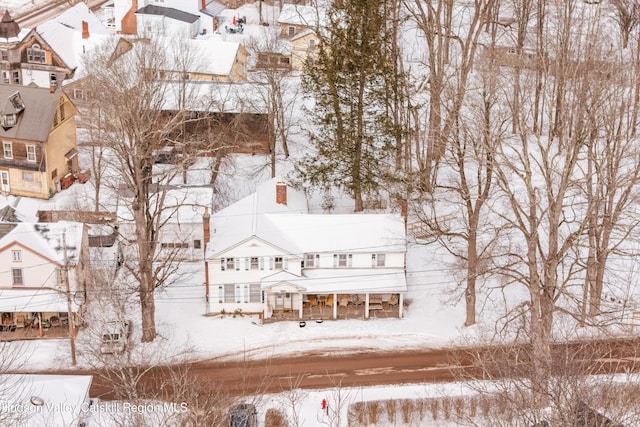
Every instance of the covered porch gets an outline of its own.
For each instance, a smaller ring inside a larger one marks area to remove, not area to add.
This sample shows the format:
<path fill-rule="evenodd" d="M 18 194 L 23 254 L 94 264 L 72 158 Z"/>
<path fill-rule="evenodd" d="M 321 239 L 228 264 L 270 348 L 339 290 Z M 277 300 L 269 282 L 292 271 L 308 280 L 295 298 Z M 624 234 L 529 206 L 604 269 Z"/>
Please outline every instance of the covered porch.
<path fill-rule="evenodd" d="M 343 270 L 318 272 L 316 269 L 313 274 L 293 280 L 280 282 L 276 285 L 264 288 L 267 303 L 264 320 L 269 321 L 287 320 L 338 319 L 401 318 L 403 314 L 403 296 L 406 291 L 404 271 L 348 271 Z M 285 301 L 285 304 L 273 303 L 278 300 Z M 330 274 L 336 275 L 333 279 Z"/>
<path fill-rule="evenodd" d="M 270 319 L 266 319 L 266 321 L 274 321 L 315 320 L 319 319 L 326 320 L 336 320 L 390 318 L 401 318 L 400 300 L 402 299 L 401 294 L 390 294 L 378 296 L 373 293 L 371 299 L 375 301 L 388 296 L 388 298 L 378 303 L 370 304 L 369 309 L 367 314 L 366 305 L 362 302 L 352 302 L 353 297 L 365 298 L 364 294 L 362 295 L 350 295 L 342 294 L 318 296 L 313 294 L 311 295 L 303 295 L 303 305 L 301 315 L 299 310 L 289 310 L 275 311 Z M 322 297 L 317 299 L 318 303 L 314 303 L 314 297 Z M 311 301 L 307 300 L 311 296 Z"/>
<path fill-rule="evenodd" d="M 63 338 L 68 337 L 69 315 L 66 294 L 51 288 L 38 288 L 36 289 L 4 289 L 0 291 L 0 341 L 9 341 L 42 338 Z M 71 305 L 74 314 L 78 312 L 80 306 L 73 301 Z"/>

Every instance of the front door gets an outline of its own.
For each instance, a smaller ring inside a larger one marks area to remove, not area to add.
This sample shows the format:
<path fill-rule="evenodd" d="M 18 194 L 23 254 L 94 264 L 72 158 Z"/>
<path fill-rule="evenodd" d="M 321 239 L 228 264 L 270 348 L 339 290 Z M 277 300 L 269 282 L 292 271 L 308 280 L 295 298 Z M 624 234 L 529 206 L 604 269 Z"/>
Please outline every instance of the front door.
<path fill-rule="evenodd" d="M 10 189 L 9 180 L 9 175 L 8 171 L 0 171 L 0 190 L 3 192 L 9 193 Z"/>
<path fill-rule="evenodd" d="M 281 293 L 276 294 L 276 309 L 281 310 L 292 310 L 293 306 L 291 293 L 285 293 L 281 292 Z"/>

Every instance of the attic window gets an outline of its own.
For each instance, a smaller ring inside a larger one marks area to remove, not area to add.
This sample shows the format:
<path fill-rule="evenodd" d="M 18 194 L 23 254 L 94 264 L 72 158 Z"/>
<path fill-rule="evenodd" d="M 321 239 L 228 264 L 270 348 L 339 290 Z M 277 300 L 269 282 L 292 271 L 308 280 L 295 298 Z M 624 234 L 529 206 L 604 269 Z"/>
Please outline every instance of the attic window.
<path fill-rule="evenodd" d="M 43 63 L 47 62 L 46 61 L 46 54 L 45 50 L 41 49 L 39 45 L 35 43 L 32 47 L 27 49 L 28 62 Z"/>

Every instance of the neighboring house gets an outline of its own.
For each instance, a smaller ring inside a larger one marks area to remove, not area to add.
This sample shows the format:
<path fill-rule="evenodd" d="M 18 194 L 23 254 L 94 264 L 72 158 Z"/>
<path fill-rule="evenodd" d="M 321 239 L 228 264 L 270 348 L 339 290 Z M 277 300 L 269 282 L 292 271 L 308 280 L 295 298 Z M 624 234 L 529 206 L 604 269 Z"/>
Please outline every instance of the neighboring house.
<path fill-rule="evenodd" d="M 61 190 L 66 188 L 73 183 L 79 170 L 77 154 L 76 125 L 74 117 L 78 112 L 75 107 L 61 90 L 53 88 L 41 88 L 34 86 L 22 86 L 0 85 L 0 141 L 2 145 L 2 153 L 0 157 L 0 192 L 14 195 L 41 198 L 49 198 Z"/>
<path fill-rule="evenodd" d="M 205 265 L 208 281 L 208 313 L 258 313 L 266 319 L 289 313 L 298 319 L 321 317 L 337 318 L 339 312 L 348 318 L 350 307 L 357 316 L 367 318 L 376 310 L 392 310 L 397 317 L 402 317 L 402 298 L 406 291 L 405 268 L 406 241 L 403 221 L 400 216 L 380 214 L 324 215 L 308 214 L 305 194 L 274 178 L 258 187 L 254 194 L 214 214 L 208 227 L 212 230 L 206 249 Z"/>
<path fill-rule="evenodd" d="M 166 56 L 158 65 L 158 69 L 152 70 L 158 80 L 175 81 L 182 81 L 186 80 L 224 82 L 243 82 L 247 80 L 247 64 L 249 53 L 240 43 L 221 41 L 209 39 L 191 39 L 174 43 L 176 48 L 166 50 Z M 160 38 L 153 42 L 143 38 L 120 38 L 111 57 L 111 61 L 116 61 L 136 49 L 147 49 L 148 43 L 163 43 L 169 46 L 173 43 L 170 39 Z"/>
<path fill-rule="evenodd" d="M 292 38 L 300 33 L 310 29 L 316 29 L 319 23 L 318 10 L 315 6 L 310 6 L 291 4 L 284 4 L 278 18 L 278 23 L 280 30 L 280 37 L 287 38 Z"/>
<path fill-rule="evenodd" d="M 204 30 L 214 32 L 218 24 L 217 19 L 220 14 L 227 6 L 220 2 L 213 0 L 116 0 L 103 7 L 106 25 L 117 33 L 129 35 L 143 35 L 148 18 L 157 21 L 161 20 L 165 24 L 174 28 L 183 27 L 195 28 L 195 34 L 200 33 Z M 196 17 L 195 21 L 188 22 L 193 19 L 181 14 L 181 12 Z M 138 14 L 145 16 L 140 20 Z M 165 9 L 164 13 L 159 9 Z"/>
<path fill-rule="evenodd" d="M 308 60 L 314 61 L 317 57 L 317 49 L 319 41 L 320 41 L 314 30 L 305 30 L 291 38 L 291 65 L 293 70 L 302 71 L 304 68 Z"/>
<path fill-rule="evenodd" d="M 73 75 L 73 68 L 65 62 L 35 30 L 21 30 L 19 26 L 6 11 L 0 22 L 0 85 L 24 85 L 35 84 L 41 87 L 54 88 L 63 80 L 69 78 Z"/>
<path fill-rule="evenodd" d="M 159 36 L 176 37 L 184 39 L 188 39 L 196 36 L 199 31 L 199 16 L 180 10 L 167 7 L 148 5 L 135 12 L 136 20 L 137 35 L 146 37 L 155 36 Z"/>
<path fill-rule="evenodd" d="M 18 426 L 69 426 L 77 427 L 95 424 L 88 421 L 99 408 L 90 408 L 93 402 L 89 395 L 93 377 L 89 375 L 14 374 L 1 374 L 0 381 L 3 390 L 3 422 Z M 13 410 L 4 408 L 16 408 Z"/>
<path fill-rule="evenodd" d="M 68 318 L 67 291 L 67 283 L 69 288 L 73 314 L 81 314 L 84 308 L 86 283 L 88 279 L 89 261 L 88 235 L 86 225 L 76 222 L 60 222 L 56 223 L 0 223 L 0 264 L 4 267 L 0 272 L 0 312 L 2 313 L 3 331 L 10 327 L 14 331 L 28 326 L 36 319 L 53 322 L 53 317 L 62 322 Z"/>
<path fill-rule="evenodd" d="M 158 259 L 176 259 L 186 261 L 201 261 L 204 256 L 204 233 L 202 223 L 204 214 L 212 211 L 213 197 L 213 189 L 208 186 L 199 187 L 177 186 L 167 190 L 164 196 L 164 209 L 160 220 L 163 225 L 158 235 L 159 249 Z M 119 232 L 125 239 L 135 235 L 135 225 L 131 208 L 131 197 L 126 191 L 121 191 L 121 196 L 118 202 L 117 212 Z"/>
<path fill-rule="evenodd" d="M 247 82 L 247 63 L 250 54 L 244 46 L 237 42 L 230 42 L 211 39 L 191 39 L 181 42 L 181 50 L 167 50 L 168 56 L 166 68 L 159 70 L 159 78 L 163 80 L 178 80 L 183 79 L 195 81 L 238 82 Z"/>
<path fill-rule="evenodd" d="M 81 65 L 80 58 L 86 53 L 92 50 L 94 46 L 104 42 L 107 38 L 114 37 L 111 33 L 90 10 L 85 3 L 80 2 L 56 17 L 37 26 L 35 31 L 51 50 L 65 65 L 72 72 L 64 76 L 64 80 L 72 79 Z M 57 84 L 62 85 L 63 80 L 59 79 Z M 35 81 L 40 86 L 49 86 Z"/>

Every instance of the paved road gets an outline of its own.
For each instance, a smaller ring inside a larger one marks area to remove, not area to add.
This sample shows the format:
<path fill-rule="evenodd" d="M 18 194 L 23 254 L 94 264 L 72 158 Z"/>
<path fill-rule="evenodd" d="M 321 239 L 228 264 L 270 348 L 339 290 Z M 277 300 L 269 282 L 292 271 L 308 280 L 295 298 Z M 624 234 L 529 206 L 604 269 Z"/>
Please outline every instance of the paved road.
<path fill-rule="evenodd" d="M 527 346 L 443 349 L 387 353 L 371 353 L 367 352 L 352 354 L 317 353 L 288 358 L 226 362 L 207 360 L 183 365 L 204 390 L 214 391 L 222 388 L 232 395 L 243 395 L 255 393 L 276 393 L 293 387 L 310 389 L 331 388 L 337 385 L 348 387 L 379 385 L 441 382 L 526 375 L 529 365 L 530 350 Z M 576 371 L 589 374 L 608 372 L 640 371 L 640 341 L 636 339 L 618 339 L 555 345 L 554 350 L 554 368 L 561 372 Z M 139 386 L 153 388 L 155 384 L 167 383 L 168 375 L 166 368 L 151 368 Z M 113 397 L 108 384 L 95 372 L 81 372 L 95 375 L 90 395 L 107 399 Z M 81 373 L 77 371 L 66 371 L 59 374 Z M 479 359 L 485 364 L 484 369 L 479 368 Z M 570 361 L 568 366 L 562 361 Z"/>

